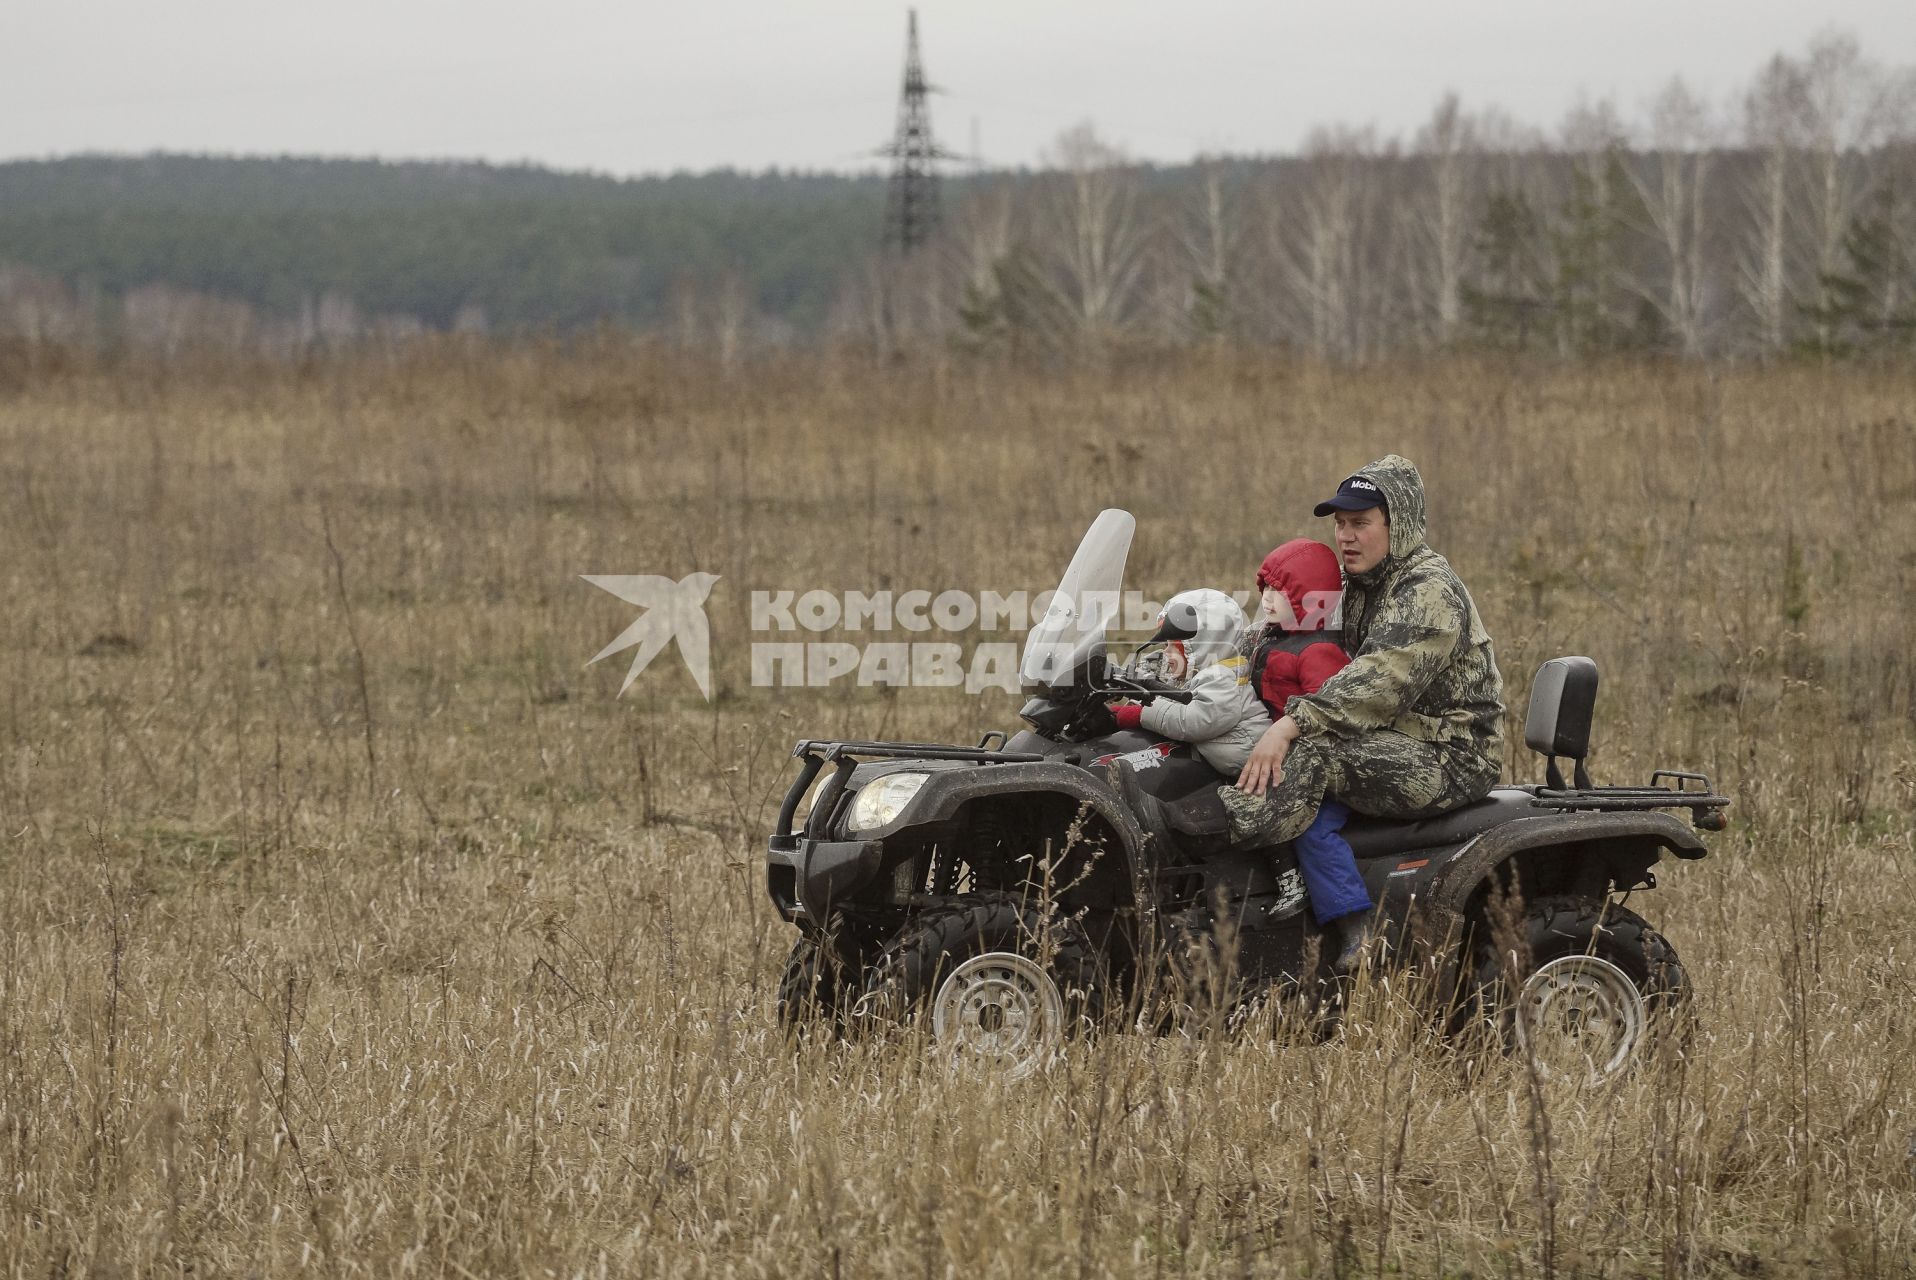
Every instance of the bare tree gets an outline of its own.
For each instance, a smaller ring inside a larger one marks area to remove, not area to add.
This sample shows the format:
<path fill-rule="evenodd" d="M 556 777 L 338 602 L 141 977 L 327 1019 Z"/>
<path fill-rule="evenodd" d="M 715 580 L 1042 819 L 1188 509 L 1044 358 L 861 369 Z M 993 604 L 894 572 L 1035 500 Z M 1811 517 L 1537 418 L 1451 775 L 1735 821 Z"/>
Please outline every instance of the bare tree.
<path fill-rule="evenodd" d="M 1143 261 L 1144 234 L 1137 210 L 1137 178 L 1123 152 L 1101 138 L 1087 121 L 1063 132 L 1046 154 L 1047 163 L 1060 172 L 1050 184 L 1044 217 L 1043 256 L 1051 291 L 1079 338 L 1095 342 L 1119 332 L 1128 318 Z"/>
<path fill-rule="evenodd" d="M 366 332 L 367 326 L 358 307 L 350 296 L 329 288 L 316 299 L 309 297 L 303 299 L 297 323 L 298 340 L 301 346 L 343 344 L 356 339 Z"/>
<path fill-rule="evenodd" d="M 1916 120 L 1898 123 L 1896 139 L 1884 148 L 1880 158 L 1883 171 L 1883 202 L 1889 212 L 1881 224 L 1884 275 L 1877 312 L 1872 319 L 1877 328 L 1893 335 L 1900 333 L 1905 342 L 1916 341 Z M 1916 103 L 1916 74 L 1910 77 L 1912 103 Z"/>
<path fill-rule="evenodd" d="M 1791 177 L 1800 138 L 1805 89 L 1800 68 L 1779 53 L 1762 69 L 1744 99 L 1745 141 L 1759 155 L 1755 172 L 1744 193 L 1749 219 L 1748 238 L 1739 262 L 1739 287 L 1755 321 L 1758 348 L 1768 355 L 1781 350 L 1787 340 L 1790 299 L 1789 218 Z"/>
<path fill-rule="evenodd" d="M 171 361 L 190 348 L 227 351 L 241 351 L 252 343 L 255 325 L 250 307 L 239 301 L 205 295 L 166 284 L 149 284 L 130 291 L 122 298 L 122 338 L 128 347 Z"/>
<path fill-rule="evenodd" d="M 1705 349 L 1706 289 L 1703 254 L 1706 235 L 1705 200 L 1716 130 L 1707 107 L 1680 78 L 1673 78 L 1650 104 L 1650 136 L 1653 164 L 1647 171 L 1634 165 L 1629 169 L 1651 229 L 1663 250 L 1664 266 L 1659 282 L 1640 289 L 1659 312 L 1678 348 L 1687 356 L 1700 356 Z"/>
<path fill-rule="evenodd" d="M 1744 99 L 1745 141 L 1758 154 L 1754 177 L 1745 191 L 1750 226 L 1739 266 L 1739 285 L 1756 321 L 1758 346 L 1769 353 L 1791 342 L 1798 314 L 1809 321 L 1802 338 L 1825 350 L 1838 346 L 1844 290 L 1854 266 L 1849 247 L 1860 209 L 1873 193 L 1886 147 L 1906 128 L 1916 104 L 1916 72 L 1888 70 L 1865 57 L 1853 36 L 1830 31 L 1814 39 L 1799 60 L 1778 53 L 1761 71 Z"/>
<path fill-rule="evenodd" d="M 1462 321 L 1462 292 L 1468 269 L 1474 219 L 1470 216 L 1476 187 L 1477 133 L 1475 122 L 1464 114 L 1457 94 L 1447 93 L 1416 137 L 1415 150 L 1422 159 L 1426 179 L 1415 206 L 1416 238 L 1422 255 L 1419 282 L 1427 299 L 1431 336 L 1439 346 L 1455 341 Z"/>
<path fill-rule="evenodd" d="M 1559 209 L 1551 237 L 1555 280 L 1554 308 L 1560 355 L 1570 355 L 1604 349 L 1616 342 L 1625 327 L 1616 305 L 1628 282 L 1618 244 L 1622 205 L 1620 188 L 1627 186 L 1625 159 L 1629 134 L 1612 101 L 1583 99 L 1568 112 L 1560 130 L 1561 141 L 1571 160 L 1570 193 Z"/>
<path fill-rule="evenodd" d="M 1237 305 L 1233 287 L 1233 270 L 1242 236 L 1237 208 L 1225 181 L 1223 165 L 1215 159 L 1199 159 L 1197 188 L 1188 200 L 1178 227 L 1178 238 L 1190 274 L 1183 319 L 1199 336 L 1218 337 L 1233 331 Z"/>
<path fill-rule="evenodd" d="M 880 263 L 874 255 L 843 276 L 826 317 L 826 332 L 836 341 L 866 352 L 884 351 L 888 340 Z M 687 302 L 675 308 L 674 338 L 683 349 L 697 349 L 702 341 L 703 323 L 702 310 L 694 294 Z"/>
<path fill-rule="evenodd" d="M 753 308 L 746 283 L 738 272 L 727 270 L 719 282 L 711 313 L 712 346 L 721 366 L 728 374 L 736 369 L 744 351 L 753 315 Z"/>
<path fill-rule="evenodd" d="M 0 335 L 20 338 L 29 348 L 75 342 L 86 329 L 84 309 L 64 282 L 54 276 L 0 263 Z"/>
<path fill-rule="evenodd" d="M 1301 336 L 1308 351 L 1324 359 L 1347 360 L 1362 355 L 1367 335 L 1363 324 L 1364 260 L 1362 245 L 1372 211 L 1375 140 L 1370 129 L 1316 129 L 1307 141 L 1305 161 L 1299 179 L 1300 195 L 1293 215 L 1272 222 L 1272 233 L 1279 238 L 1295 296 L 1301 304 Z"/>
<path fill-rule="evenodd" d="M 1807 311 L 1813 320 L 1816 344 L 1827 350 L 1835 343 L 1833 284 L 1847 268 L 1845 245 L 1857 212 L 1873 185 L 1869 154 L 1889 136 L 1900 109 L 1901 79 L 1864 57 L 1854 36 L 1831 31 L 1813 40 L 1800 65 L 1800 97 L 1808 192 L 1802 206 L 1802 233 L 1812 252 L 1813 270 Z"/>

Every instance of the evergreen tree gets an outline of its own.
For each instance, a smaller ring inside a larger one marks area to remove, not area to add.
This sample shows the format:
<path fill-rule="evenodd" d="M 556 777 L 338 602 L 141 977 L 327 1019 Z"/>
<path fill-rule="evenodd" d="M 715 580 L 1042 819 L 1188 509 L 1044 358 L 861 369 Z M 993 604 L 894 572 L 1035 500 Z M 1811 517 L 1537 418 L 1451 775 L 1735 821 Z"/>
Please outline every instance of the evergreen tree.
<path fill-rule="evenodd" d="M 1903 230 L 1916 214 L 1900 187 L 1888 182 L 1878 189 L 1867 211 L 1854 219 L 1844 237 L 1841 268 L 1820 273 L 1817 297 L 1797 308 L 1808 323 L 1807 335 L 1798 346 L 1808 353 L 1831 356 L 1875 349 L 1908 347 L 1916 337 L 1916 262 L 1912 260 Z"/>
<path fill-rule="evenodd" d="M 1507 189 L 1491 193 L 1476 237 L 1475 250 L 1480 272 L 1478 279 L 1462 286 L 1463 310 L 1472 335 L 1482 344 L 1501 350 L 1528 350 L 1546 337 L 1550 306 L 1546 296 L 1547 277 L 1543 263 L 1543 226 L 1524 192 Z"/>
<path fill-rule="evenodd" d="M 1573 164 L 1569 191 L 1557 214 L 1550 236 L 1556 267 L 1553 295 L 1559 350 L 1567 356 L 1618 350 L 1632 342 L 1632 330 L 1622 321 L 1617 286 L 1626 212 L 1623 201 L 1630 185 L 1619 146 L 1611 145 L 1594 164 Z"/>

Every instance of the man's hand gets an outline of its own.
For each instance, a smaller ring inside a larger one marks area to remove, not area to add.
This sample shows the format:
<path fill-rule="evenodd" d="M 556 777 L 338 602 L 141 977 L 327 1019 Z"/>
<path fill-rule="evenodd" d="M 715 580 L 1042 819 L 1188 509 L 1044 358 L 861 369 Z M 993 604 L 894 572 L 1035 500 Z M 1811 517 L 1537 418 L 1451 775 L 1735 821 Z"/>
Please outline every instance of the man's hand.
<path fill-rule="evenodd" d="M 1254 795 L 1262 795 L 1267 789 L 1280 783 L 1284 777 L 1282 766 L 1291 745 L 1301 733 L 1300 727 L 1289 715 L 1284 715 L 1265 731 L 1254 748 L 1236 783 L 1239 789 Z"/>

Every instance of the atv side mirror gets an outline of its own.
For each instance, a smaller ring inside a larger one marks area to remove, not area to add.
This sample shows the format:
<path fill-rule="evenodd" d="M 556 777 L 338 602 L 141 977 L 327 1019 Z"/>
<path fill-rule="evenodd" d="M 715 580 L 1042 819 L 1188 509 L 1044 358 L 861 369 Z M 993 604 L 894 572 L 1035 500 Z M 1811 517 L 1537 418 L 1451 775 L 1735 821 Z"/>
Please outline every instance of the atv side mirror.
<path fill-rule="evenodd" d="M 1546 758 L 1546 782 L 1552 789 L 1564 789 L 1564 781 L 1556 760 L 1560 756 L 1573 760 L 1575 784 L 1582 789 L 1592 786 L 1585 767 L 1599 678 L 1596 663 L 1586 656 L 1552 658 L 1541 665 L 1533 681 L 1525 728 L 1525 743 Z"/>

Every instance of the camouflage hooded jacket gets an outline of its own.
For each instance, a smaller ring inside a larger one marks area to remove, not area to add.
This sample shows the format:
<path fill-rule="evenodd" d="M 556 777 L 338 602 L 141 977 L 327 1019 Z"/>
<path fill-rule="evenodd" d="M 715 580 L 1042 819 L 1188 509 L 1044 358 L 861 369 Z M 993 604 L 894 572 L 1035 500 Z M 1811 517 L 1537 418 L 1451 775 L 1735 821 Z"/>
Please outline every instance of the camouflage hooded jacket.
<path fill-rule="evenodd" d="M 1425 544 L 1425 503 L 1421 477 L 1412 463 L 1393 453 L 1358 472 L 1378 486 L 1388 502 L 1389 542 L 1386 557 L 1363 575 L 1344 575 L 1343 640 L 1354 659 L 1315 693 L 1292 698 L 1285 707 L 1305 736 L 1329 733 L 1344 737 L 1387 727 L 1418 740 L 1461 749 L 1493 772 L 1500 767 L 1502 752 L 1502 684 L 1488 636 L 1467 589 L 1445 559 Z"/>

